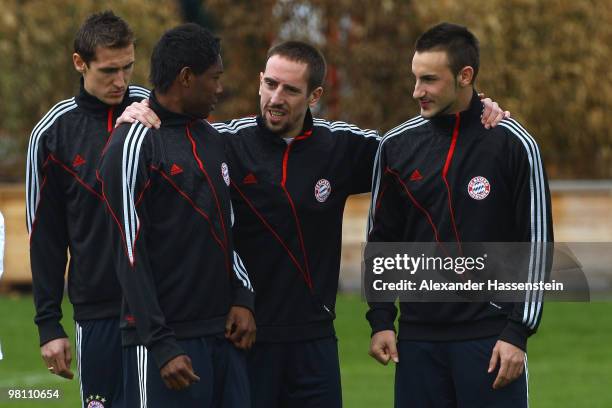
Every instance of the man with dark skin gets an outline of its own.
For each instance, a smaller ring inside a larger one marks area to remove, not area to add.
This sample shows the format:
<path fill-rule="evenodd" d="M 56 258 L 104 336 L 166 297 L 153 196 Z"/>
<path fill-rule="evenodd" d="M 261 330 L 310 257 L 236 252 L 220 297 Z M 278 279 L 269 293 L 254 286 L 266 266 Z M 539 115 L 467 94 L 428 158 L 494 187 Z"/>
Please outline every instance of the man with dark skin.
<path fill-rule="evenodd" d="M 154 87 L 150 102 L 152 109 L 164 122 L 159 129 L 149 130 L 139 123 L 118 127 L 101 160 L 99 178 L 109 211 L 109 233 L 114 243 L 116 268 L 125 298 L 121 326 L 123 335 L 126 403 L 130 406 L 169 407 L 199 406 L 206 407 L 246 407 L 250 402 L 244 349 L 250 348 L 255 338 L 253 289 L 243 264 L 234 247 L 232 236 L 233 215 L 229 189 L 229 171 L 224 138 L 204 120 L 214 108 L 222 89 L 220 79 L 223 72 L 219 40 L 196 24 L 186 24 L 165 32 L 153 51 L 150 77 Z M 147 364 L 149 353 L 156 364 Z"/>

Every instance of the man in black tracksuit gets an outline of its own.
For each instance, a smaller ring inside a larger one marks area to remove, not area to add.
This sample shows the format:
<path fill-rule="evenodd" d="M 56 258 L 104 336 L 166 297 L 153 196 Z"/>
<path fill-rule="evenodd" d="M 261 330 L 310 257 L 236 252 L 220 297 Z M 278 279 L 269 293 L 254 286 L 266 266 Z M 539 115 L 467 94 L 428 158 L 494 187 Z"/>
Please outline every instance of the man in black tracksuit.
<path fill-rule="evenodd" d="M 418 40 L 412 66 L 416 81 L 414 96 L 421 104 L 421 115 L 389 131 L 383 139 L 376 158 L 369 226 L 369 242 L 521 242 L 544 243 L 553 240 L 549 190 L 537 143 L 520 124 L 513 120 L 504 120 L 493 130 L 484 129 L 479 119 L 482 104 L 472 88 L 478 69 L 478 47 L 476 38 L 463 27 L 443 23 L 429 30 Z M 391 358 L 397 362 L 395 395 L 397 407 L 419 406 L 442 407 L 527 407 L 526 360 L 525 354 L 527 338 L 537 330 L 542 311 L 541 293 L 529 292 L 524 302 L 499 305 L 491 303 L 400 303 L 399 340 L 396 350 L 394 326 L 397 310 L 393 303 L 371 303 L 367 316 L 373 332 L 370 354 L 385 365 Z M 537 251 L 533 256 L 532 273 L 541 278 L 552 261 L 545 251 Z"/>
<path fill-rule="evenodd" d="M 74 309 L 76 328 L 77 362 L 84 405 L 95 399 L 109 407 L 117 403 L 121 396 L 121 348 L 118 324 L 121 301 L 121 294 L 112 261 L 112 246 L 105 234 L 105 205 L 96 180 L 97 163 L 111 133 L 116 119 L 130 103 L 147 98 L 149 93 L 146 89 L 128 85 L 134 61 L 133 34 L 125 22 L 110 12 L 90 15 L 76 35 L 74 60 L 75 68 L 83 75 L 78 96 L 57 103 L 32 130 L 27 154 L 26 185 L 26 215 L 29 235 L 33 290 L 42 356 L 51 372 L 72 379 L 70 344 L 60 322 L 68 248 L 71 254 L 68 269 L 68 294 Z"/>
<path fill-rule="evenodd" d="M 236 245 L 252 275 L 257 296 L 255 307 L 258 325 L 257 341 L 249 354 L 249 370 L 254 407 L 336 407 L 341 405 L 339 366 L 333 321 L 340 265 L 342 218 L 345 203 L 349 195 L 368 191 L 370 187 L 370 167 L 379 139 L 375 131 L 365 131 L 341 122 L 329 122 L 313 118 L 308 110 L 299 134 L 290 143 L 267 128 L 262 117 L 234 121 L 228 126 L 216 124 L 216 128 L 229 136 L 228 158 L 232 164 L 232 194 L 236 215 L 235 237 Z"/>
<path fill-rule="evenodd" d="M 244 353 L 236 348 L 249 348 L 254 338 L 254 293 L 244 266 L 234 248 L 231 229 L 234 222 L 229 189 L 230 181 L 223 137 L 204 120 L 213 108 L 221 91 L 220 77 L 223 71 L 219 50 L 219 40 L 196 24 L 187 24 L 166 32 L 156 46 L 151 59 L 151 77 L 155 90 L 150 100 L 150 106 L 163 122 L 159 130 L 150 130 L 139 123 L 118 127 L 101 161 L 99 178 L 109 207 L 112 240 L 114 245 L 115 264 L 125 299 L 121 324 L 124 349 L 125 389 L 127 406 L 171 407 L 244 407 L 250 404 Z"/>
<path fill-rule="evenodd" d="M 236 213 L 235 241 L 251 274 L 257 295 L 255 307 L 258 327 L 257 340 L 248 358 L 253 407 L 341 407 L 341 395 L 338 353 L 333 323 L 340 262 L 342 219 L 345 202 L 349 195 L 369 191 L 372 161 L 379 142 L 377 131 L 363 130 L 343 122 L 330 122 L 313 118 L 308 108 L 318 101 L 325 72 L 325 61 L 316 49 L 304 43 L 288 42 L 273 48 L 269 53 L 265 72 L 260 76 L 261 116 L 235 120 L 225 124 L 213 125 L 228 138 L 228 158 L 232 164 L 232 195 Z"/>

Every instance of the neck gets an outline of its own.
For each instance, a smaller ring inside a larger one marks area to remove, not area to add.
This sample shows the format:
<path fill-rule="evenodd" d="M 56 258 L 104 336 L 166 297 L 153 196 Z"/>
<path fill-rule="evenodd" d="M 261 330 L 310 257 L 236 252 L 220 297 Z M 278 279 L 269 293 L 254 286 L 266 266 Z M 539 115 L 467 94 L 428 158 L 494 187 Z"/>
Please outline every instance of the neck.
<path fill-rule="evenodd" d="M 170 91 L 164 94 L 156 93 L 156 97 L 160 105 L 168 111 L 180 114 L 187 115 L 187 112 L 185 112 L 180 96 L 170 90 Z"/>
<path fill-rule="evenodd" d="M 447 113 L 449 114 L 453 114 L 464 111 L 468 110 L 470 105 L 473 93 L 473 86 L 467 86 L 469 87 L 459 88 L 457 92 L 457 98 L 455 102 L 451 107 Z"/>
<path fill-rule="evenodd" d="M 88 87 L 86 83 L 84 81 L 83 86 L 84 90 L 91 96 L 95 98 L 101 102 L 102 103 L 108 106 L 113 106 L 111 105 L 110 105 L 92 92 L 92 90 L 88 89 Z"/>
<path fill-rule="evenodd" d="M 93 92 L 92 94 L 92 90 L 90 90 L 86 82 L 84 80 L 83 83 L 83 87 L 88 94 L 97 98 L 94 94 Z"/>
<path fill-rule="evenodd" d="M 304 112 L 297 124 L 295 128 L 291 129 L 284 133 L 280 135 L 282 138 L 287 139 L 294 138 L 300 135 L 303 128 L 306 114 L 306 112 Z"/>

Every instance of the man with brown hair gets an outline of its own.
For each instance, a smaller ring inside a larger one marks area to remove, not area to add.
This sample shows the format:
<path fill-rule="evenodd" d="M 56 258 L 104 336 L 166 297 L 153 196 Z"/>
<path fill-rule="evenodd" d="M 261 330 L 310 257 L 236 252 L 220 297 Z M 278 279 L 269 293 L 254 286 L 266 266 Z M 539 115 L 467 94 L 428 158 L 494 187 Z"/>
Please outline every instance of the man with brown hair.
<path fill-rule="evenodd" d="M 109 10 L 89 16 L 76 34 L 72 58 L 75 69 L 82 76 L 79 94 L 55 105 L 34 128 L 31 134 L 27 155 L 26 184 L 26 213 L 30 244 L 33 289 L 42 358 L 51 373 L 67 378 L 73 378 L 71 368 L 72 352 L 66 333 L 60 323 L 62 316 L 61 306 L 65 282 L 65 271 L 68 263 L 68 294 L 73 307 L 76 326 L 77 366 L 80 375 L 81 391 L 84 405 L 96 400 L 108 408 L 120 400 L 122 383 L 121 349 L 118 320 L 121 304 L 121 294 L 112 261 L 111 244 L 105 234 L 105 206 L 96 178 L 97 163 L 113 129 L 114 121 L 130 103 L 149 97 L 146 89 L 129 85 L 134 61 L 134 36 L 126 22 Z M 71 254 L 69 264 L 66 251 Z"/>

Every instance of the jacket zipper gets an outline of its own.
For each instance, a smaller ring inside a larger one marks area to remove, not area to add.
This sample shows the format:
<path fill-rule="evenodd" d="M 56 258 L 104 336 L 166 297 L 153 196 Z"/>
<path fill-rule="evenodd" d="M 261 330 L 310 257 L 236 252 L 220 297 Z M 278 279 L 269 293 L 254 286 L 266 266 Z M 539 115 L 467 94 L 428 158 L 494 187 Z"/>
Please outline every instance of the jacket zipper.
<path fill-rule="evenodd" d="M 451 217 L 451 221 L 453 228 L 456 240 L 458 244 L 459 248 L 459 252 L 462 253 L 461 242 L 455 220 L 453 207 L 452 202 L 452 197 L 450 187 L 447 178 L 447 174 L 451 164 L 455 149 L 458 137 L 460 124 L 460 113 L 458 112 L 456 116 L 451 142 L 445 163 L 443 169 L 442 178 L 446 187 L 448 198 L 449 208 Z"/>
<path fill-rule="evenodd" d="M 309 269 L 308 260 L 304 242 L 300 223 L 294 203 L 286 187 L 288 160 L 289 154 L 291 150 L 291 146 L 297 141 L 305 139 L 311 136 L 313 130 L 310 130 L 301 135 L 297 136 L 292 142 L 288 144 L 283 155 L 281 188 L 282 188 L 289 202 L 295 222 L 298 234 L 298 238 L 304 259 L 305 271 L 304 280 L 312 293 L 313 285 L 311 275 Z"/>

